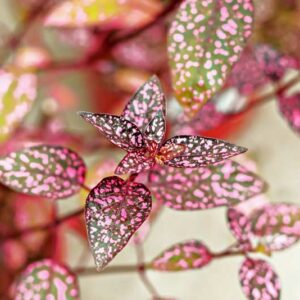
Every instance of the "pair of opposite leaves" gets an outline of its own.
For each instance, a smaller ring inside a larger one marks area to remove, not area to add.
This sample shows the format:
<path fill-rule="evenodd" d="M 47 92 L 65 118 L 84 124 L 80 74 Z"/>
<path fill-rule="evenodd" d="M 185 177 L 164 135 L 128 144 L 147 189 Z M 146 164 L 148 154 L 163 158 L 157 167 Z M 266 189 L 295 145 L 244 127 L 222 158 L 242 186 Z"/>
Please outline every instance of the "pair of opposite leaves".
<path fill-rule="evenodd" d="M 158 78 L 153 76 L 140 88 L 126 106 L 121 116 L 83 112 L 79 113 L 83 118 L 94 126 L 114 144 L 128 152 L 114 172 L 119 175 L 127 173 L 138 173 L 152 168 L 157 162 L 173 167 L 193 168 L 216 164 L 223 160 L 246 151 L 246 149 L 220 140 L 195 136 L 176 136 L 164 141 L 166 129 L 165 112 L 165 98 Z M 151 210 L 151 194 L 147 187 L 140 183 L 126 181 L 116 176 L 104 178 L 90 193 L 87 199 L 85 216 L 90 244 L 98 270 L 102 269 L 125 247 L 131 237 L 147 218 Z"/>

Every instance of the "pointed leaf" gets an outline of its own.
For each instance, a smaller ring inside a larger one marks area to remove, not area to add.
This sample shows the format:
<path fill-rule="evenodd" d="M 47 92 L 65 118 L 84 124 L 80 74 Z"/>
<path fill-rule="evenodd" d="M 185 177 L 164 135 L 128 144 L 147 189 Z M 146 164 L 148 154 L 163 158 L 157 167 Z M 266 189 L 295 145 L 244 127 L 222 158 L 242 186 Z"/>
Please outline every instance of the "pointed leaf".
<path fill-rule="evenodd" d="M 131 182 L 127 182 L 118 177 L 114 176 L 103 179 L 92 191 L 87 198 L 85 215 L 89 240 L 98 271 L 104 268 L 126 245 L 131 237 L 147 218 L 151 210 L 151 195 L 149 190 L 142 184 Z"/>
<path fill-rule="evenodd" d="M 251 33 L 253 18 L 253 5 L 251 0 L 235 0 L 229 1 L 225 0 L 211 1 L 185 0 L 181 5 L 175 18 L 171 25 L 168 51 L 172 73 L 172 77 L 173 85 L 177 99 L 190 113 L 196 113 L 222 86 L 233 65 L 238 59 L 248 38 Z"/>
<path fill-rule="evenodd" d="M 249 300 L 261 300 L 265 299 L 272 300 L 280 300 L 280 284 L 278 276 L 272 268 L 266 261 L 259 259 L 254 259 L 246 258 L 241 266 L 239 274 L 241 286 L 245 294 Z"/>
<path fill-rule="evenodd" d="M 237 163 L 229 160 L 217 166 L 213 166 L 194 169 L 182 169 L 167 167 L 156 166 L 149 174 L 149 181 L 151 185 L 151 190 L 159 201 L 161 201 L 168 207 L 179 210 L 191 210 L 206 209 L 221 206 L 230 206 L 247 200 L 263 192 L 266 188 L 265 182 L 256 175 Z"/>
<path fill-rule="evenodd" d="M 143 149 L 138 151 L 128 153 L 122 160 L 117 167 L 114 174 L 121 175 L 129 173 L 140 173 L 141 171 L 150 169 L 154 164 L 155 162 L 154 158 L 148 157 L 146 156 L 147 152 L 147 150 Z"/>
<path fill-rule="evenodd" d="M 279 108 L 282 115 L 288 122 L 291 127 L 298 133 L 300 133 L 300 93 L 290 96 L 285 96 L 281 95 L 278 99 Z"/>
<path fill-rule="evenodd" d="M 21 274 L 17 282 L 14 299 L 18 300 L 37 299 L 43 300 L 54 299 L 79 300 L 79 287 L 76 276 L 66 267 L 55 262 L 55 261 L 48 259 L 43 260 L 31 263 Z"/>
<path fill-rule="evenodd" d="M 36 97 L 36 90 L 37 80 L 35 75 L 31 74 L 25 74 L 17 75 L 11 72 L 0 70 L 0 79 L 1 83 L 0 94 L 0 142 L 3 142 L 8 139 L 10 135 L 17 126 L 21 123 L 24 118 L 30 111 Z"/>
<path fill-rule="evenodd" d="M 229 143 L 224 141 L 211 138 L 206 138 L 198 136 L 175 136 L 165 142 L 162 147 L 160 151 L 163 151 L 165 147 L 175 147 L 180 144 L 185 146 L 184 152 L 172 159 L 163 162 L 167 165 L 174 167 L 181 167 L 190 168 L 203 167 L 209 165 L 214 165 L 224 160 L 247 151 L 246 148 L 235 145 Z"/>
<path fill-rule="evenodd" d="M 136 93 L 131 99 L 125 108 L 122 114 L 122 117 L 129 121 L 133 123 L 143 132 L 146 127 L 156 116 L 159 111 L 162 111 L 164 117 L 165 115 L 165 97 L 160 84 L 159 80 L 156 76 L 152 76 Z"/>
<path fill-rule="evenodd" d="M 244 251 L 251 248 L 251 240 L 250 242 L 251 236 L 251 223 L 247 216 L 245 215 L 240 211 L 234 208 L 229 208 L 227 211 L 227 221 L 230 229 L 232 233 L 235 237 Z"/>
<path fill-rule="evenodd" d="M 291 246 L 295 243 L 300 240 L 300 208 L 295 205 L 281 203 L 283 204 L 271 204 L 264 207 L 260 209 L 253 213 L 251 217 L 252 223 L 252 231 L 259 240 L 268 250 L 272 251 L 276 251 L 285 249 Z"/>
<path fill-rule="evenodd" d="M 163 271 L 180 271 L 184 270 L 197 269 L 202 267 L 206 265 L 211 261 L 212 257 L 208 249 L 201 241 L 191 240 L 174 245 L 166 250 L 161 254 L 154 259 L 151 263 L 152 268 L 156 270 Z"/>
<path fill-rule="evenodd" d="M 141 148 L 145 146 L 142 134 L 138 128 L 132 123 L 118 116 L 103 114 L 97 114 L 85 112 L 79 112 L 80 116 L 99 130 L 103 134 L 114 144 L 123 149 L 127 151 L 132 151 Z"/>
<path fill-rule="evenodd" d="M 150 122 L 147 126 L 144 133 L 147 140 L 154 141 L 158 144 L 161 144 L 164 138 L 166 130 L 166 124 L 163 112 L 162 111 L 158 111 L 156 115 Z"/>
<path fill-rule="evenodd" d="M 71 150 L 60 146 L 53 146 L 41 145 L 21 149 L 21 150 L 9 153 L 7 156 L 0 158 L 0 182 L 15 191 L 31 195 L 35 195 L 57 199 L 66 198 L 78 192 L 81 186 L 84 182 L 86 169 L 83 161 L 79 155 Z"/>

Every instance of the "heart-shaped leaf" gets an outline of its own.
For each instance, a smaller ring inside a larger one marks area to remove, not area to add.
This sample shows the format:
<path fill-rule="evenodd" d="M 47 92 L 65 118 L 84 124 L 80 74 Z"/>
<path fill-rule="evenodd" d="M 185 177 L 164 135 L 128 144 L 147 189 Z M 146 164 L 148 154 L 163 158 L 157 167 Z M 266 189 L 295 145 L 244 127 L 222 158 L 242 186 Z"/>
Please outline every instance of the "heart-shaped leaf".
<path fill-rule="evenodd" d="M 33 103 L 36 97 L 36 90 L 37 80 L 35 75 L 26 73 L 26 74 L 17 75 L 11 72 L 0 70 L 0 79 L 1 83 L 0 96 L 0 142 L 5 141 L 17 126 L 21 123 L 23 119 L 31 109 Z"/>
<path fill-rule="evenodd" d="M 166 250 L 161 254 L 154 259 L 151 263 L 151 267 L 156 270 L 163 271 L 180 271 L 184 270 L 197 269 L 201 268 L 206 265 L 211 261 L 212 257 L 211 253 L 208 249 L 202 242 L 194 240 L 183 242 L 172 246 Z"/>
<path fill-rule="evenodd" d="M 159 80 L 156 76 L 152 76 L 134 95 L 126 106 L 122 114 L 122 117 L 136 125 L 139 129 L 143 132 L 151 121 L 156 117 L 158 112 L 161 111 L 163 116 L 165 116 L 165 97 L 161 86 Z"/>
<path fill-rule="evenodd" d="M 19 300 L 37 299 L 44 300 L 52 299 L 79 300 L 79 286 L 77 280 L 76 275 L 70 271 L 67 267 L 61 265 L 50 259 L 46 259 L 31 263 L 21 274 L 16 284 L 14 294 L 14 299 Z"/>
<path fill-rule="evenodd" d="M 143 223 L 150 213 L 152 204 L 150 191 L 142 184 L 134 182 L 127 182 L 118 177 L 114 176 L 105 178 L 91 191 L 87 199 L 86 206 L 85 215 L 90 245 L 95 261 L 98 270 L 103 269 L 126 245 L 132 236 Z"/>
<path fill-rule="evenodd" d="M 86 121 L 94 126 L 103 134 L 114 144 L 123 149 L 127 151 L 132 151 L 141 148 L 145 147 L 143 136 L 139 129 L 132 123 L 121 117 L 112 115 L 102 114 L 98 114 L 86 112 L 79 112 L 80 116 Z"/>
<path fill-rule="evenodd" d="M 236 162 L 229 160 L 216 166 L 212 166 L 194 169 L 182 169 L 167 167 L 156 166 L 149 175 L 149 179 L 151 186 L 151 190 L 157 199 L 161 201 L 168 207 L 179 210 L 195 210 L 212 208 L 220 206 L 231 206 L 247 200 L 265 191 L 266 187 L 266 183 L 256 175 L 245 168 Z"/>
<path fill-rule="evenodd" d="M 281 203 L 279 204 L 273 204 L 267 205 L 261 209 L 254 212 L 251 217 L 252 228 L 251 229 L 256 238 L 259 239 L 259 242 L 270 251 L 276 251 L 288 248 L 295 243 L 300 240 L 300 209 L 297 205 Z"/>
<path fill-rule="evenodd" d="M 283 96 L 278 97 L 278 102 L 280 111 L 283 116 L 288 122 L 291 127 L 298 133 L 300 133 L 300 93 L 296 94 L 288 97 L 289 96 Z"/>
<path fill-rule="evenodd" d="M 251 0 L 234 0 L 230 1 L 224 0 L 210 1 L 186 0 L 180 5 L 177 15 L 171 25 L 168 51 L 172 74 L 173 87 L 178 100 L 188 112 L 194 114 L 220 89 L 224 82 L 233 65 L 238 59 L 248 38 L 251 34 L 253 18 L 253 5 Z"/>
<path fill-rule="evenodd" d="M 241 266 L 239 274 L 241 286 L 246 296 L 249 300 L 261 300 L 265 299 L 272 300 L 280 300 L 280 284 L 278 276 L 269 264 L 265 261 L 260 259 L 256 259 L 246 258 Z"/>
<path fill-rule="evenodd" d="M 169 160 L 163 161 L 166 165 L 174 167 L 181 167 L 188 168 L 203 167 L 209 165 L 214 165 L 224 160 L 247 151 L 246 148 L 235 145 L 229 143 L 224 141 L 211 138 L 206 138 L 198 136 L 175 136 L 166 141 L 162 146 L 160 151 L 164 151 L 165 146 L 169 150 L 174 147 L 174 152 L 179 144 L 185 146 L 184 150 L 180 154 L 173 158 Z"/>
<path fill-rule="evenodd" d="M 55 199 L 66 198 L 78 192 L 85 179 L 85 164 L 78 154 L 66 148 L 58 146 L 39 145 L 22 149 L 18 151 L 9 153 L 7 156 L 0 158 L 0 182 L 5 185 L 18 192 L 32 195 L 36 195 Z"/>

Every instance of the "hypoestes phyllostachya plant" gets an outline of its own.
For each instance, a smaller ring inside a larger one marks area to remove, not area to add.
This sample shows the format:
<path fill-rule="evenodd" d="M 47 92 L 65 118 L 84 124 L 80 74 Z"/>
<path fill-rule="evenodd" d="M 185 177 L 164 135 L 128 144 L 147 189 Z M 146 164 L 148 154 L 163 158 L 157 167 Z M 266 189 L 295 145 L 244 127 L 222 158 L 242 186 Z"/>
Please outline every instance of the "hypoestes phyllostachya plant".
<path fill-rule="evenodd" d="M 293 246 L 300 238 L 300 205 L 286 203 L 269 203 L 263 195 L 269 185 L 256 173 L 256 164 L 243 154 L 247 148 L 223 141 L 239 128 L 248 112 L 273 99 L 277 102 L 280 113 L 296 134 L 300 133 L 299 48 L 293 41 L 299 36 L 299 26 L 291 26 L 299 19 L 300 8 L 295 1 L 269 0 L 271 9 L 263 8 L 259 1 L 245 0 L 123 0 L 47 0 L 41 1 L 13 0 L 18 2 L 25 17 L 17 31 L 4 40 L 0 53 L 0 257 L 0 298 L 20 300 L 79 300 L 81 296 L 79 281 L 84 276 L 136 272 L 153 300 L 164 299 L 147 277 L 147 271 L 176 272 L 201 269 L 222 258 L 238 256 L 242 259 L 238 274 L 244 296 L 250 300 L 282 300 L 280 279 L 270 262 L 272 254 Z M 152 259 L 145 258 L 144 243 L 164 207 L 185 213 L 221 207 L 226 210 L 226 221 L 234 242 L 224 247 L 224 251 L 215 251 L 200 236 L 173 243 L 170 247 L 159 249 Z M 70 250 L 80 257 L 79 267 L 69 262 L 65 254 L 67 230 L 76 233 L 82 243 L 83 255 L 75 247 Z M 64 84 L 64 75 L 77 71 L 87 91 L 79 105 L 80 96 Z M 129 243 L 135 247 L 137 264 L 109 264 Z M 77 195 L 83 199 L 78 209 L 64 215 L 59 215 L 57 202 Z M 102 133 L 95 138 L 92 131 L 82 135 L 78 133 L 86 125 L 75 113 L 81 104 L 92 112 L 80 111 L 78 115 Z M 46 44 L 47 39 L 51 40 L 51 46 L 62 43 L 57 52 L 69 59 L 58 59 Z M 85 249 L 94 257 L 95 268 L 85 265 Z M 74 130 L 67 130 L 67 112 L 72 109 Z M 55 38 L 44 36 L 36 24 L 50 29 Z M 290 26 L 287 37 L 280 30 L 281 26 Z M 45 98 L 33 109 L 38 97 Z M 75 52 L 68 58 L 68 46 Z M 282 20 L 290 19 L 290 24 L 281 24 Z M 102 158 L 95 163 L 93 155 Z M 197 293 L 196 299 L 206 297 Z M 39 46 L 28 46 L 32 41 Z M 126 106 L 121 112 L 120 103 Z"/>

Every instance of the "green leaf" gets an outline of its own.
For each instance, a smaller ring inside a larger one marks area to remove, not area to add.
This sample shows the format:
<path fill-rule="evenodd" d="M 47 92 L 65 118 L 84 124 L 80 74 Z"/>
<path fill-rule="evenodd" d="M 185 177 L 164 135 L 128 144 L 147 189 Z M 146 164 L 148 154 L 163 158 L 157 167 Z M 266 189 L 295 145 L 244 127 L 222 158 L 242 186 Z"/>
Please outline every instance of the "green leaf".
<path fill-rule="evenodd" d="M 162 6 L 159 2 L 148 0 L 144 0 L 142 4 L 138 5 L 136 1 L 130 0 L 125 0 L 121 1 L 117 0 L 91 0 L 87 1 L 83 0 L 67 0 L 60 3 L 50 12 L 45 21 L 45 26 L 66 27 L 76 28 L 74 27 L 104 26 L 110 29 L 122 29 L 130 27 L 138 26 L 153 19 L 151 18 L 160 11 Z"/>
<path fill-rule="evenodd" d="M 187 111 L 191 115 L 196 113 L 222 86 L 234 63 L 237 62 L 247 40 L 251 34 L 254 8 L 251 0 L 207 0 L 203 1 L 195 0 L 185 0 L 181 5 L 175 18 L 172 23 L 169 36 L 168 49 L 170 64 L 172 72 L 172 79 L 175 95 L 180 103 Z"/>
<path fill-rule="evenodd" d="M 36 299 L 45 300 L 52 299 L 79 300 L 79 288 L 76 275 L 70 271 L 67 267 L 61 265 L 50 259 L 45 259 L 40 261 L 34 262 L 27 266 L 19 278 L 15 290 L 15 295 L 14 299 L 22 300 L 31 299 Z"/>
<path fill-rule="evenodd" d="M 172 246 L 166 250 L 161 254 L 154 259 L 151 263 L 151 268 L 162 271 L 179 271 L 193 269 L 197 269 L 202 267 L 206 265 L 211 261 L 212 257 L 208 249 L 202 242 L 194 240 L 190 240 L 185 242 L 179 243 Z"/>
<path fill-rule="evenodd" d="M 0 80 L 1 84 L 0 93 L 0 142 L 6 141 L 14 130 L 22 121 L 27 114 L 31 109 L 34 101 L 36 97 L 36 84 L 37 86 L 36 77 L 34 74 L 27 73 L 18 75 L 8 71 L 0 70 Z"/>

